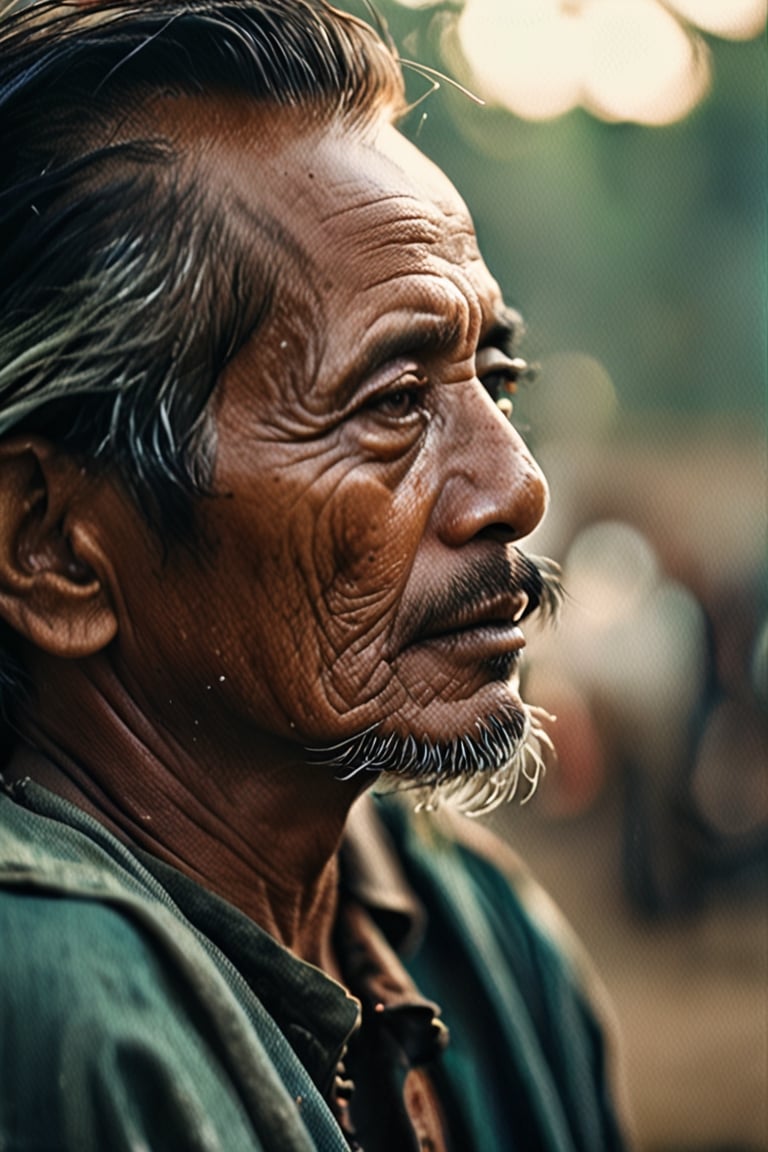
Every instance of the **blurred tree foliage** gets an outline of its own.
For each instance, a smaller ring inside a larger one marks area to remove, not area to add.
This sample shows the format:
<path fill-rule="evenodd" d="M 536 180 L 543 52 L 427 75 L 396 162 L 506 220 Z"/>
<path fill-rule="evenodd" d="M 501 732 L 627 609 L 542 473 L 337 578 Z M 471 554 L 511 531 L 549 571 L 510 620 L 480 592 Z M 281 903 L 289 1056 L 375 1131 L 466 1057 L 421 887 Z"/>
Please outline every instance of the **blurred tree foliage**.
<path fill-rule="evenodd" d="M 451 176 L 472 209 L 485 257 L 511 302 L 521 308 L 530 326 L 527 350 L 535 355 L 565 351 L 583 351 L 601 360 L 611 375 L 624 411 L 733 416 L 763 421 L 766 414 L 766 212 L 768 181 L 768 106 L 766 100 L 766 41 L 762 38 L 738 43 L 709 38 L 715 78 L 710 96 L 684 121 L 663 128 L 604 123 L 579 110 L 549 122 L 527 122 L 499 108 L 480 107 L 444 82 L 411 113 L 403 128 Z M 376 3 L 403 57 L 455 75 L 451 53 L 442 51 L 456 4 L 409 10 L 390 0 Z M 415 99 L 429 90 L 430 81 L 409 68 L 409 94 Z M 347 0 L 346 6 L 360 14 L 362 0 Z"/>

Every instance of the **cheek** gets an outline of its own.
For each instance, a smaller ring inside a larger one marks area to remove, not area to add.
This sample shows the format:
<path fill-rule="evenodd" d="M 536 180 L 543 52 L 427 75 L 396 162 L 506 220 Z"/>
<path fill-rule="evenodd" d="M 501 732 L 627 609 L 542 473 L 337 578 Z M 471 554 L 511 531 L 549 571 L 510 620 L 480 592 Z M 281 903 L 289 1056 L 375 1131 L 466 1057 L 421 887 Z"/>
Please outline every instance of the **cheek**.
<path fill-rule="evenodd" d="M 358 584 L 381 584 L 382 566 L 387 564 L 385 544 L 387 536 L 386 528 L 391 502 L 390 494 L 378 484 L 352 485 L 341 491 L 329 510 L 329 532 L 330 554 L 334 581 L 353 587 Z"/>
<path fill-rule="evenodd" d="M 391 490 L 377 479 L 361 476 L 359 470 L 330 468 L 321 477 L 300 490 L 282 480 L 270 488 L 269 516 L 263 516 L 264 505 L 254 503 L 250 508 L 249 531 L 257 546 L 249 552 L 252 594 L 275 642 L 282 638 L 290 649 L 280 654 L 280 662 L 299 659 L 313 666 L 333 665 L 367 633 L 381 635 L 381 626 L 398 602 L 414 557 L 413 514 L 398 506 Z M 248 562 L 241 549 L 240 568 Z"/>
<path fill-rule="evenodd" d="M 372 479 L 348 484 L 340 489 L 328 511 L 328 529 L 330 569 L 327 587 L 333 590 L 334 611 L 345 611 L 345 605 L 366 604 L 381 610 L 397 599 L 411 566 L 420 535 L 420 529 L 413 510 L 398 504 L 390 490 L 378 481 Z"/>

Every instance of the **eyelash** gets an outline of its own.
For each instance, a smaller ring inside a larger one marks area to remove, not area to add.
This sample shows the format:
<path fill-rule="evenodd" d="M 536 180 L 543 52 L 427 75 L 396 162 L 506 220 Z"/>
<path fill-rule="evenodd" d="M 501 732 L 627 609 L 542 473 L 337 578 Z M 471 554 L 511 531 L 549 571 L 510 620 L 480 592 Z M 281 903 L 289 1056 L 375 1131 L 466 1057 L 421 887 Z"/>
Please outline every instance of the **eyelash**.
<path fill-rule="evenodd" d="M 519 384 L 529 382 L 536 378 L 536 366 L 529 365 L 527 361 L 518 356 L 509 355 L 508 362 L 493 367 L 480 378 L 489 395 L 508 417 L 512 415 L 513 405 L 511 397 L 517 393 Z M 498 382 L 492 382 L 498 377 Z"/>
<path fill-rule="evenodd" d="M 365 406 L 370 411 L 375 411 L 394 421 L 403 421 L 424 408 L 429 379 L 425 374 L 410 372 L 401 377 L 390 390 L 377 394 L 370 399 Z M 509 415 L 512 410 L 511 396 L 515 394 L 517 382 L 526 376 L 528 367 L 526 363 L 519 359 L 511 359 L 509 363 L 492 368 L 480 377 L 480 381 L 494 401 L 504 403 Z M 399 402 L 406 401 L 405 410 L 398 412 L 392 411 L 399 406 Z"/>
<path fill-rule="evenodd" d="M 398 381 L 396 386 L 371 398 L 366 406 L 370 410 L 374 410 L 394 420 L 404 420 L 411 416 L 414 412 L 423 408 L 428 379 L 425 375 L 408 374 Z M 401 398 L 407 400 L 407 410 L 396 414 L 392 409 L 398 407 L 398 402 Z"/>

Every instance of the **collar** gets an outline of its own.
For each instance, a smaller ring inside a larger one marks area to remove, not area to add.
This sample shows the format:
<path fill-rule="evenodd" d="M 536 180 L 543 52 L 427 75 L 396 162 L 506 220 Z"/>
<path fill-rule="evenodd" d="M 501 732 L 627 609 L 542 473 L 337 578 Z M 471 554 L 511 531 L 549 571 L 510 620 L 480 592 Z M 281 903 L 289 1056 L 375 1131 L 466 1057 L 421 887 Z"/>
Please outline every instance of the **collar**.
<path fill-rule="evenodd" d="M 390 945 L 399 953 L 409 954 L 415 951 L 423 936 L 426 924 L 425 910 L 409 883 L 401 865 L 393 842 L 377 811 L 377 802 L 367 793 L 356 802 L 350 812 L 340 853 L 342 894 L 347 893 L 368 910 Z"/>
<path fill-rule="evenodd" d="M 161 882 L 187 918 L 223 952 L 238 969 L 283 1032 L 322 1093 L 327 1095 L 348 1044 L 374 1000 L 391 1025 L 410 1029 L 411 1018 L 417 1021 L 416 1033 L 428 1035 L 429 1040 L 411 1042 L 410 1048 L 424 1047 L 424 1060 L 433 1050 L 433 1024 L 440 1010 L 422 998 L 395 953 L 417 947 L 425 925 L 425 911 L 408 883 L 392 841 L 370 796 L 363 796 L 351 810 L 341 851 L 340 895 L 336 937 L 342 966 L 353 995 L 317 968 L 293 955 L 239 910 L 171 866 L 139 850 L 134 850 L 146 868 Z M 440 1047 L 446 1042 L 438 1025 Z"/>
<path fill-rule="evenodd" d="M 28 849 L 30 860 L 24 867 L 46 874 L 51 884 L 62 882 L 66 872 L 66 890 L 75 893 L 79 874 L 88 889 L 104 887 L 105 895 L 123 868 L 139 877 L 149 874 L 160 886 L 180 918 L 205 937 L 235 966 L 281 1030 L 323 1095 L 330 1090 L 341 1057 L 361 1020 L 361 1003 L 374 1002 L 396 1009 L 393 1020 L 403 1016 L 402 1009 L 417 1005 L 417 1017 L 426 1016 L 425 1002 L 407 976 L 394 951 L 415 947 L 424 926 L 424 911 L 408 883 L 390 837 L 377 814 L 375 802 L 367 796 L 358 801 L 350 816 L 341 853 L 341 909 L 355 909 L 339 916 L 340 938 L 348 951 L 354 996 L 323 972 L 293 955 L 239 910 L 167 864 L 138 849 L 129 849 L 79 808 L 28 779 L 10 787 L 9 793 L 19 806 L 46 819 L 37 844 L 31 829 Z M 358 980 L 360 950 L 376 953 L 374 983 Z M 150 884 L 145 885 L 148 898 L 156 898 Z M 437 1009 L 429 1005 L 430 1021 Z"/>

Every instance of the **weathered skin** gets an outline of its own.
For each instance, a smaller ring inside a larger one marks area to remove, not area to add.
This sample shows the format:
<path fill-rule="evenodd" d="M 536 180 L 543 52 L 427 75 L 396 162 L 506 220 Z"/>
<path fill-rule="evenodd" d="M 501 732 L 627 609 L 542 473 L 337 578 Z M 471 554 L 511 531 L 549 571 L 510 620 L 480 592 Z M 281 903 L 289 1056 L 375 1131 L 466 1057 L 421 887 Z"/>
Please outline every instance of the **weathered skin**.
<path fill-rule="evenodd" d="M 487 614 L 509 626 L 423 638 L 424 607 L 435 593 L 507 555 L 510 543 L 530 533 L 545 512 L 546 486 L 528 450 L 488 394 L 480 378 L 505 369 L 505 354 L 487 343 L 502 308 L 499 290 L 479 255 L 468 211 L 447 179 L 388 124 L 358 132 L 296 129 L 286 112 L 275 117 L 269 137 L 241 102 L 174 100 L 172 127 L 178 142 L 194 141 L 199 172 L 212 197 L 240 216 L 247 245 L 250 213 L 259 213 L 290 239 L 291 259 L 276 281 L 283 301 L 262 331 L 234 360 L 217 390 L 216 496 L 199 503 L 200 550 L 172 546 L 166 558 L 139 515 L 109 478 L 94 481 L 35 441 L 16 454 L 15 484 L 25 508 L 47 484 L 47 509 L 18 560 L 27 573 L 52 576 L 36 600 L 31 578 L 25 618 L 36 693 L 23 723 L 52 764 L 21 754 L 11 774 L 29 773 L 94 812 L 120 835 L 165 858 L 239 906 L 295 951 L 335 972 L 330 936 L 334 910 L 335 852 L 349 807 L 366 781 L 339 782 L 328 769 L 305 763 L 302 747 L 333 743 L 377 723 L 384 731 L 446 739 L 472 730 L 477 719 L 519 702 L 513 658 L 523 639 L 510 638 L 513 617 L 525 606 L 512 596 Z"/>

